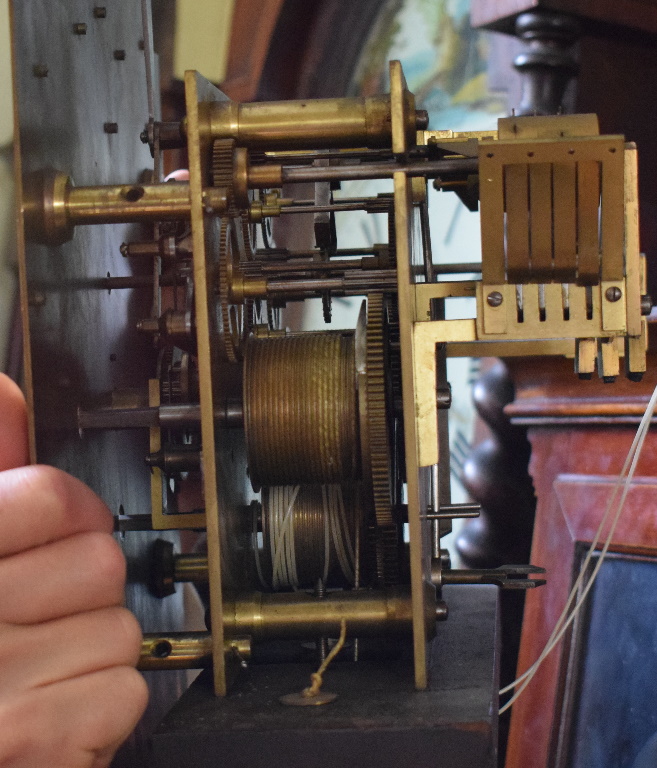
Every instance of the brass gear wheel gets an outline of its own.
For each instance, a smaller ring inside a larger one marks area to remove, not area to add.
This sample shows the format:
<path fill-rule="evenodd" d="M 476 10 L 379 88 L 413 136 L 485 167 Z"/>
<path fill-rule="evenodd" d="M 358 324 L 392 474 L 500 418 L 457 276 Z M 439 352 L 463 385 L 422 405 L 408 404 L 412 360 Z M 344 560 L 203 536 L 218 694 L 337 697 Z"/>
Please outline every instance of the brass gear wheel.
<path fill-rule="evenodd" d="M 235 141 L 232 139 L 218 139 L 213 142 L 212 153 L 212 186 L 225 189 L 227 197 L 227 216 L 234 217 L 238 215 L 238 211 L 235 202 L 233 179 L 234 175 L 234 157 Z"/>
<path fill-rule="evenodd" d="M 244 324 L 244 306 L 231 304 L 229 298 L 229 290 L 234 264 L 234 240 L 233 235 L 234 219 L 225 217 L 220 220 L 218 269 L 219 273 L 219 300 L 222 330 L 221 336 L 224 356 L 231 362 L 237 362 L 239 358 L 239 350 L 242 342 L 245 337 Z"/>
<path fill-rule="evenodd" d="M 245 263 L 254 261 L 255 257 L 254 248 L 254 241 L 252 237 L 252 226 L 246 214 L 241 214 L 241 226 L 243 241 L 243 249 L 241 260 Z M 259 314 L 259 307 L 256 306 L 257 302 L 251 298 L 247 298 L 244 303 L 243 321 L 244 327 L 244 338 L 248 337 L 256 322 L 256 315 Z"/>
<path fill-rule="evenodd" d="M 385 313 L 384 298 L 382 294 L 370 294 L 368 298 L 367 315 L 366 361 L 367 414 L 368 422 L 370 467 L 372 482 L 372 493 L 377 526 L 391 525 L 393 521 L 391 506 L 390 477 L 391 463 L 386 398 L 386 385 L 384 323 Z"/>
<path fill-rule="evenodd" d="M 253 245 L 252 230 L 252 226 L 248 219 L 248 216 L 242 214 L 241 219 L 241 227 L 243 236 L 245 255 L 245 260 L 250 261 L 254 259 Z"/>
<path fill-rule="evenodd" d="M 227 211 L 220 224 L 218 269 L 219 273 L 219 294 L 224 356 L 231 362 L 237 362 L 241 355 L 239 349 L 253 327 L 254 307 L 254 300 L 247 300 L 243 305 L 230 303 L 230 286 L 233 269 L 242 262 L 250 261 L 254 258 L 250 227 L 247 216 L 240 214 L 236 205 L 233 185 L 235 140 L 231 139 L 221 139 L 213 141 L 212 158 L 212 186 L 226 189 L 227 199 Z"/>
<path fill-rule="evenodd" d="M 386 343 L 387 298 L 382 294 L 369 294 L 367 300 L 366 368 L 367 452 L 366 467 L 371 478 L 371 492 L 375 523 L 373 533 L 375 552 L 377 581 L 386 585 L 396 584 L 399 579 L 399 527 L 393 515 L 393 464 L 392 460 L 389 400 L 390 392 L 387 384 L 386 357 Z"/>
<path fill-rule="evenodd" d="M 387 306 L 387 335 L 389 355 L 388 362 L 390 405 L 389 417 L 392 428 L 392 469 L 393 497 L 396 503 L 401 503 L 403 486 L 406 477 L 403 420 L 401 416 L 402 410 L 402 384 L 399 319 L 397 294 L 389 296 Z"/>

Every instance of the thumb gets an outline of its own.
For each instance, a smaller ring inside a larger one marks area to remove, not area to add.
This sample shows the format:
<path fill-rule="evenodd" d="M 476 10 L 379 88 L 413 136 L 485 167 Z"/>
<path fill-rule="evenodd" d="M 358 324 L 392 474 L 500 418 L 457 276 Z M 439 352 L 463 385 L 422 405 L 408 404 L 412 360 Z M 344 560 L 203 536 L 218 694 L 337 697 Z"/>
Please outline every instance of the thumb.
<path fill-rule="evenodd" d="M 5 375 L 0 372 L 0 471 L 11 469 L 25 465 L 28 461 L 28 454 L 27 413 L 25 401 L 21 391 L 17 385 Z"/>

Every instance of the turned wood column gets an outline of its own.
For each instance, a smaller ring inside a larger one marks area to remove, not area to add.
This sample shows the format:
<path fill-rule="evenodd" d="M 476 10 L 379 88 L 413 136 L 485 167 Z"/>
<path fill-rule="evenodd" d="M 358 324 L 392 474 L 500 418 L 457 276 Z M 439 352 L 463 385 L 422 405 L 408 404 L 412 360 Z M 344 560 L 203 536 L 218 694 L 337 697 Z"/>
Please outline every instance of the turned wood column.
<path fill-rule="evenodd" d="M 482 506 L 480 517 L 466 523 L 457 541 L 457 548 L 464 562 L 470 567 L 490 568 L 506 564 L 527 562 L 529 555 L 535 500 L 531 481 L 527 469 L 530 453 L 525 428 L 512 426 L 503 409 L 514 400 L 514 387 L 506 365 L 497 359 L 473 386 L 473 399 L 477 412 L 488 428 L 488 436 L 479 442 L 464 463 L 462 481 L 470 496 Z"/>
<path fill-rule="evenodd" d="M 578 20 L 568 15 L 549 11 L 538 10 L 520 14 L 515 21 L 515 34 L 526 43 L 526 49 L 515 58 L 514 65 L 522 77 L 522 96 L 515 114 L 524 115 L 547 115 L 556 114 L 562 111 L 570 111 L 564 103 L 564 96 L 570 80 L 577 74 L 578 64 L 574 54 L 573 47 L 580 34 L 580 24 Z"/>

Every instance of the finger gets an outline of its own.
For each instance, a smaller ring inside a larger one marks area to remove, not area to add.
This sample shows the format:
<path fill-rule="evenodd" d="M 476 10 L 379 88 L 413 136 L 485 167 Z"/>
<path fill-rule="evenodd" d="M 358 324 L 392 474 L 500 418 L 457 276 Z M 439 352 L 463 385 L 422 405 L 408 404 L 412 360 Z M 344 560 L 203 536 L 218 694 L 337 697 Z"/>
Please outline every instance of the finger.
<path fill-rule="evenodd" d="M 118 747 L 134 729 L 146 706 L 148 695 L 146 685 L 141 675 L 131 667 L 115 667 L 34 690 L 14 699 L 9 707 L 0 708 L 0 765 L 10 765 L 14 768 L 32 768 L 46 765 L 50 768 L 96 768 L 107 764 Z"/>
<path fill-rule="evenodd" d="M 99 531 L 110 533 L 113 529 L 112 515 L 99 497 L 80 481 L 55 468 L 44 466 L 29 466 L 0 473 L 0 553 L 0 557 L 13 554 L 85 531 Z"/>
<path fill-rule="evenodd" d="M 39 623 L 79 613 L 122 604 L 126 570 L 125 559 L 118 544 L 110 534 L 91 532 L 80 534 L 0 560 L 0 582 L 3 586 L 0 602 L 0 623 L 27 624 Z"/>
<path fill-rule="evenodd" d="M 142 636 L 138 623 L 132 614 L 124 608 L 114 607 L 75 615 L 41 624 L 25 626 L 0 625 L 0 696 L 73 678 L 114 666 L 135 665 L 139 657 Z"/>
<path fill-rule="evenodd" d="M 4 374 L 0 374 L 0 471 L 22 466 L 28 462 L 27 413 L 25 401 L 21 391 L 17 385 Z"/>

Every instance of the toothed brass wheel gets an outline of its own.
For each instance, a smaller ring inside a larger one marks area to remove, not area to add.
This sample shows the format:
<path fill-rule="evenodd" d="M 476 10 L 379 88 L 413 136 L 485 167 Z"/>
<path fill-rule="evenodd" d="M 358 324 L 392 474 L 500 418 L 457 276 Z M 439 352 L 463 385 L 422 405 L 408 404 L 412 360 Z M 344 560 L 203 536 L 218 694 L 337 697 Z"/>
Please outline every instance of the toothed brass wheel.
<path fill-rule="evenodd" d="M 234 188 L 234 155 L 235 143 L 233 139 L 221 139 L 213 141 L 212 154 L 212 183 L 214 187 L 222 188 L 226 190 L 227 203 L 227 216 L 232 217 L 237 216 L 238 212 L 235 201 Z"/>
<path fill-rule="evenodd" d="M 230 300 L 230 286 L 235 263 L 239 260 L 237 236 L 235 228 L 237 220 L 225 217 L 220 221 L 218 265 L 219 269 L 219 294 L 220 316 L 222 328 L 222 355 L 231 362 L 237 362 L 240 356 L 240 348 L 248 333 L 248 325 L 245 321 L 246 312 L 244 307 L 240 304 L 232 304 Z"/>
<path fill-rule="evenodd" d="M 400 526 L 394 515 L 396 498 L 393 476 L 393 456 L 392 395 L 388 353 L 388 298 L 381 294 L 369 294 L 367 301 L 366 361 L 366 435 L 361 435 L 362 442 L 364 471 L 372 479 L 368 489 L 373 513 L 371 538 L 374 548 L 376 577 L 379 584 L 390 585 L 398 583 L 400 578 Z"/>

